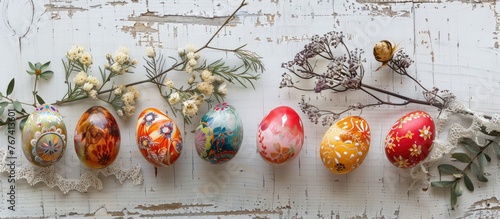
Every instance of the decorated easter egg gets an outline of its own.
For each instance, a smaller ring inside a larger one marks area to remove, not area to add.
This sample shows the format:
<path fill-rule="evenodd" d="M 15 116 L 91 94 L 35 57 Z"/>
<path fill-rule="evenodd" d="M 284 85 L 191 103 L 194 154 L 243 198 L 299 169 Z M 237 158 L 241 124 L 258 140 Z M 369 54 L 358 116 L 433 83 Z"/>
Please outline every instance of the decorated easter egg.
<path fill-rule="evenodd" d="M 257 148 L 258 152 L 265 161 L 275 164 L 282 164 L 294 159 L 300 152 L 302 148 L 304 140 L 304 131 L 302 122 L 298 114 L 292 108 L 285 106 L 281 106 L 272 110 L 261 122 L 258 128 L 257 139 Z"/>
<path fill-rule="evenodd" d="M 232 159 L 237 153 L 241 146 L 243 138 L 243 126 L 241 120 L 234 107 L 229 105 L 226 102 L 221 104 L 218 104 L 207 112 L 202 118 L 200 123 L 195 132 L 195 142 L 196 150 L 200 158 L 213 164 L 218 164 L 226 162 Z"/>
<path fill-rule="evenodd" d="M 320 152 L 320 156 L 323 163 L 330 171 L 336 174 L 345 174 L 352 171 L 361 165 L 368 153 L 370 145 L 370 128 L 366 120 L 358 116 L 349 116 L 340 120 L 331 126 L 324 135 L 321 142 Z"/>
<path fill-rule="evenodd" d="M 401 168 L 410 168 L 420 163 L 429 155 L 435 135 L 435 126 L 433 120 L 430 115 L 422 111 L 414 111 L 405 115 L 396 121 L 385 138 L 385 153 L 390 162 L 394 165 Z"/>
<path fill-rule="evenodd" d="M 26 121 L 21 133 L 22 135 L 22 147 L 25 157 L 32 163 L 38 166 L 44 167 L 49 166 L 59 161 L 65 152 L 67 139 L 66 140 L 67 133 L 65 124 L 58 110 L 54 106 L 43 104 L 35 109 L 35 111 L 30 114 Z"/>
<path fill-rule="evenodd" d="M 113 161 L 117 158 L 120 146 L 120 131 L 117 122 L 111 113 L 103 107 L 95 106 L 90 108 L 85 112 L 83 114 L 76 125 L 74 140 L 75 150 L 80 161 L 87 167 L 93 169 L 98 169 L 106 167 L 113 163 Z"/>
<path fill-rule="evenodd" d="M 172 165 L 180 156 L 182 149 L 182 137 L 179 128 L 169 116 L 157 109 L 153 108 L 147 108 L 138 117 L 136 129 L 136 136 L 137 144 L 142 155 L 152 164 L 157 167 L 160 167 Z"/>

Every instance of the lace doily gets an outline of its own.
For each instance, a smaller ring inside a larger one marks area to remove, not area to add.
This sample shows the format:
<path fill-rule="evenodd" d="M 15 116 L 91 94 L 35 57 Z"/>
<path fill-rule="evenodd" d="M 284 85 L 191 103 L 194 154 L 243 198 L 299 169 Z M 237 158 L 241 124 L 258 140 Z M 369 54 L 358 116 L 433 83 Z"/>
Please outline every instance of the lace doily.
<path fill-rule="evenodd" d="M 113 175 L 118 179 L 120 183 L 128 179 L 131 180 L 134 185 L 142 184 L 144 180 L 141 170 L 141 166 L 137 164 L 128 169 L 122 169 L 120 164 L 114 163 L 106 168 L 95 170 L 89 170 L 82 174 L 79 179 L 68 179 L 55 172 L 54 166 L 44 167 L 35 167 L 31 165 L 16 167 L 15 180 L 25 179 L 31 187 L 32 186 L 40 182 L 45 183 L 50 189 L 56 186 L 65 194 L 73 190 L 80 192 L 86 192 L 90 186 L 100 191 L 103 188 L 101 179 L 97 176 L 101 174 L 106 177 Z M 0 172 L 9 172 L 10 168 L 7 164 L 7 151 L 4 149 L 0 149 Z"/>
<path fill-rule="evenodd" d="M 410 187 L 410 189 L 414 189 L 418 187 L 420 183 L 424 183 L 428 187 L 430 183 L 429 175 L 428 171 L 430 167 L 435 166 L 442 157 L 450 152 L 457 147 L 461 139 L 468 138 L 475 140 L 477 143 L 477 136 L 482 130 L 488 133 L 494 131 L 500 131 L 500 115 L 494 114 L 490 119 L 486 119 L 482 113 L 478 113 L 471 110 L 461 103 L 456 101 L 450 101 L 437 120 L 437 129 L 438 135 L 445 135 L 445 139 L 435 139 L 432 148 L 430 155 L 419 165 L 411 169 L 411 175 L 413 182 Z"/>

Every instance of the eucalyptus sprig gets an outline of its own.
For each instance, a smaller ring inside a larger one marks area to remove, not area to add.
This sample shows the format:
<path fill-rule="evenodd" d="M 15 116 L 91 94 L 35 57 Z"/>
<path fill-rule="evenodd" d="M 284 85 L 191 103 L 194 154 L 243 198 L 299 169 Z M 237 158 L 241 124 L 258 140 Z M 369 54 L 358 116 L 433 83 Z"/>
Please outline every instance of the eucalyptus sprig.
<path fill-rule="evenodd" d="M 29 114 L 23 107 L 35 107 L 39 104 L 46 103 L 43 99 L 38 93 L 37 87 L 39 79 L 49 80 L 53 76 L 54 72 L 50 69 L 49 71 L 50 61 L 43 64 L 39 62 L 35 63 L 28 62 L 29 66 L 29 70 L 25 71 L 30 75 L 35 77 L 34 87 L 32 91 L 33 101 L 32 103 L 25 102 L 14 99 L 10 97 L 13 93 L 15 88 L 15 78 L 12 78 L 9 83 L 4 94 L 0 92 L 0 126 L 8 125 L 14 118 L 14 120 L 22 119 L 19 126 L 21 130 Z M 7 117 L 4 115 L 5 109 L 9 108 L 13 108 L 17 113 L 16 117 Z"/>
<path fill-rule="evenodd" d="M 5 93 L 0 93 L 0 117 L 1 115 L 0 122 L 0 126 L 7 125 L 12 119 L 11 117 L 7 117 L 4 113 L 6 109 L 13 108 L 18 114 L 16 118 L 15 116 L 15 120 L 26 118 L 28 114 L 24 108 L 23 109 L 23 105 L 26 106 L 32 106 L 33 104 L 28 103 L 19 101 L 12 98 L 9 96 L 13 93 L 15 86 L 15 80 L 13 77 L 9 83 Z"/>
<path fill-rule="evenodd" d="M 463 145 L 467 152 L 458 152 L 450 154 L 451 158 L 455 161 L 462 164 L 454 165 L 445 163 L 438 166 L 438 168 L 440 175 L 448 175 L 452 176 L 453 180 L 444 180 L 431 182 L 431 187 L 450 188 L 450 203 L 453 209 L 457 204 L 457 198 L 463 194 L 463 191 L 461 187 L 462 178 L 465 186 L 470 192 L 474 192 L 474 184 L 468 174 L 473 174 L 478 182 L 489 182 L 484 173 L 484 168 L 488 162 L 491 162 L 491 157 L 486 153 L 488 148 L 492 148 L 498 159 L 500 159 L 500 146 L 498 143 L 499 137 L 493 139 L 489 139 L 485 145 L 480 145 L 471 139 L 466 138 L 461 141 L 461 145 Z"/>

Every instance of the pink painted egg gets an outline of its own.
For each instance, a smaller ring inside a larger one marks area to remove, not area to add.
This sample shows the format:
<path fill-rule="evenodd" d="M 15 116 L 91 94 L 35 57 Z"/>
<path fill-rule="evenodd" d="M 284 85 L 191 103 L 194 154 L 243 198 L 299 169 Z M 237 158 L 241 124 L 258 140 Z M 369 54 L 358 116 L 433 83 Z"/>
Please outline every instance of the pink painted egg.
<path fill-rule="evenodd" d="M 401 168 L 410 168 L 415 166 L 422 162 L 429 154 L 435 137 L 435 125 L 430 115 L 422 111 L 414 111 L 405 115 L 396 121 L 390 130 L 385 140 L 385 149 L 386 155 L 390 162 L 394 165 Z"/>
<path fill-rule="evenodd" d="M 74 144 L 77 155 L 81 162 L 90 169 L 97 169 L 104 168 L 112 164 L 115 159 L 117 158 L 120 147 L 120 131 L 117 122 L 111 113 L 103 107 L 95 106 L 90 108 L 85 112 L 83 114 L 76 125 L 74 137 Z"/>
<path fill-rule="evenodd" d="M 182 138 L 180 129 L 168 115 L 155 108 L 148 108 L 141 113 L 137 121 L 136 132 L 136 138 L 137 144 L 141 153 L 147 161 L 157 167 L 170 166 L 179 158 L 182 150 Z"/>
<path fill-rule="evenodd" d="M 258 152 L 265 161 L 274 164 L 284 164 L 294 159 L 300 152 L 302 148 L 304 140 L 304 131 L 302 122 L 298 114 L 292 108 L 285 106 L 280 106 L 270 111 L 268 115 L 262 120 L 259 126 L 257 136 L 257 148 Z"/>
<path fill-rule="evenodd" d="M 335 174 L 345 174 L 351 172 L 361 165 L 368 153 L 370 145 L 370 128 L 366 120 L 358 116 L 349 116 L 338 121 L 330 127 L 324 135 L 321 142 L 320 153 L 320 157 L 325 167 Z"/>

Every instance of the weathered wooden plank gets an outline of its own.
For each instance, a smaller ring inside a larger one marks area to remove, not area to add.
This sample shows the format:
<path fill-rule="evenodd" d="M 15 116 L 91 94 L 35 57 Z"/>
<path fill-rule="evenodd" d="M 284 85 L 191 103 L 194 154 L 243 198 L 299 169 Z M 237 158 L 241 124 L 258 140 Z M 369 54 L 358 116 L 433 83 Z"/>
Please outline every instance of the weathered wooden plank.
<path fill-rule="evenodd" d="M 421 89 L 385 69 L 374 72 L 380 65 L 371 56 L 372 46 L 381 39 L 387 39 L 400 44 L 415 60 L 411 73 L 425 86 L 451 90 L 458 98 L 476 110 L 491 113 L 498 111 L 498 80 L 498 16 L 495 2 L 368 1 L 302 1 L 252 0 L 214 41 L 219 46 L 234 47 L 244 44 L 264 57 L 266 69 L 254 91 L 231 87 L 228 99 L 242 116 L 245 132 L 242 149 L 231 163 L 211 166 L 199 159 L 193 147 L 195 125 L 183 124 L 180 118 L 174 119 L 185 131 L 184 151 L 174 166 L 158 170 L 158 175 L 139 153 L 135 145 L 134 121 L 118 121 L 122 131 L 122 147 L 117 161 L 128 167 L 138 163 L 143 167 L 144 183 L 135 187 L 129 180 L 121 184 L 113 177 L 103 178 L 103 191 L 91 189 L 87 193 L 70 192 L 66 194 L 42 184 L 30 186 L 22 179 L 16 185 L 16 212 L 9 211 L 7 200 L 10 185 L 5 174 L 1 175 L 0 217 L 76 217 L 137 218 L 142 217 L 209 218 L 473 218 L 499 215 L 496 185 L 500 182 L 495 160 L 485 171 L 491 175 L 489 183 L 480 185 L 473 194 L 465 191 L 456 210 L 451 210 L 448 191 L 436 189 L 407 191 L 412 181 L 408 171 L 395 168 L 386 160 L 382 145 L 390 124 L 409 110 L 424 109 L 437 116 L 437 110 L 419 106 L 373 108 L 348 113 L 352 115 L 361 114 L 372 127 L 372 147 L 362 167 L 347 175 L 331 175 L 319 159 L 319 142 L 327 128 L 310 123 L 302 113 L 306 134 L 304 148 L 298 159 L 285 166 L 271 166 L 263 161 L 256 152 L 255 139 L 258 123 L 268 111 L 279 105 L 289 105 L 299 111 L 298 101 L 303 92 L 278 88 L 282 72 L 281 63 L 292 59 L 311 36 L 334 30 L 343 31 L 348 38 L 348 45 L 365 50 L 367 72 L 364 80 L 375 86 L 415 97 L 421 97 Z M 61 59 L 72 44 L 83 44 L 92 54 L 96 65 L 104 64 L 106 52 L 112 52 L 119 46 L 130 47 L 132 56 L 141 61 L 146 46 L 154 46 L 167 55 L 175 55 L 177 48 L 189 43 L 201 46 L 240 2 L 236 0 L 104 1 L 50 0 L 37 2 L 33 14 L 42 18 L 34 20 L 31 32 L 25 36 L 12 32 L 16 28 L 27 29 L 25 21 L 30 13 L 19 13 L 19 8 L 4 8 L 18 1 L 1 0 L 3 22 L 0 26 L 0 65 L 7 80 L 0 80 L 0 92 L 14 76 L 17 83 L 31 87 L 33 82 L 24 72 L 28 61 L 52 61 L 52 68 L 56 73 L 52 81 L 42 84 L 40 91 L 50 103 L 62 97 L 63 80 Z M 306 98 L 316 99 L 321 106 L 337 110 L 356 103 L 369 100 L 367 96 L 357 93 L 325 94 L 320 95 L 306 94 Z M 67 154 L 56 166 L 57 172 L 65 177 L 77 178 L 85 171 L 69 143 Z M 73 129 L 84 110 L 96 103 L 89 101 L 81 105 L 68 105 L 60 108 L 68 127 L 69 139 L 73 138 Z M 143 93 L 136 111 L 149 107 L 168 108 L 153 88 L 145 85 L 138 87 Z M 139 66 L 132 75 L 122 81 L 145 79 L 145 71 Z M 31 91 L 16 87 L 15 98 L 30 99 Z M 7 11 L 10 19 L 20 18 L 13 28 L 5 24 Z M 18 146 L 17 151 L 19 164 L 29 165 Z M 201 54 L 212 60 L 217 58 L 216 53 Z M 185 80 L 183 74 L 169 76 L 175 80 Z M 201 119 L 199 114 L 193 121 Z"/>

